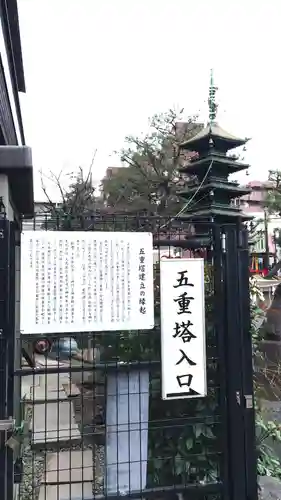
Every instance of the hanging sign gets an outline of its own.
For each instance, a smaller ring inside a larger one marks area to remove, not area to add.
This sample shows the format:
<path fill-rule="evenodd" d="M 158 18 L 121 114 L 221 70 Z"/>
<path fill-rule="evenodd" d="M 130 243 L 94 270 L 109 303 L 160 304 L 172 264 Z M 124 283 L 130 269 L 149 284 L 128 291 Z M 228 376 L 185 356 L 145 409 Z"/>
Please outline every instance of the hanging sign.
<path fill-rule="evenodd" d="M 205 319 L 204 276 L 204 258 L 189 259 L 180 258 L 160 260 L 161 295 L 161 351 L 162 373 L 162 399 L 166 400 L 173 399 L 190 398 L 206 396 L 207 392 L 206 371 Z"/>
<path fill-rule="evenodd" d="M 153 268 L 153 245 L 151 233 L 40 231 L 27 231 L 22 234 L 21 245 L 21 333 L 31 334 L 126 330 L 135 329 L 152 329 L 154 325 Z"/>

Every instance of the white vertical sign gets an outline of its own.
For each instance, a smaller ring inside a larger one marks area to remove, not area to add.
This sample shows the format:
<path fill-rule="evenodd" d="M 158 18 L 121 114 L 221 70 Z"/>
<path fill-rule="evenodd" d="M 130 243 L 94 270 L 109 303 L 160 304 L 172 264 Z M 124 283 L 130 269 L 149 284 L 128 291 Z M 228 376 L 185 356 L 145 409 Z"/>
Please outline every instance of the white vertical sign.
<path fill-rule="evenodd" d="M 206 365 L 205 314 L 204 281 L 204 259 L 181 259 L 166 259 L 160 261 L 161 297 L 161 352 L 162 374 L 162 399 L 167 400 L 200 397 L 207 396 Z"/>
<path fill-rule="evenodd" d="M 153 263 L 153 245 L 151 233 L 39 231 L 22 233 L 21 248 L 21 333 L 35 334 L 44 333 L 60 333 L 90 331 L 107 331 L 137 329 L 152 329 L 154 324 Z"/>

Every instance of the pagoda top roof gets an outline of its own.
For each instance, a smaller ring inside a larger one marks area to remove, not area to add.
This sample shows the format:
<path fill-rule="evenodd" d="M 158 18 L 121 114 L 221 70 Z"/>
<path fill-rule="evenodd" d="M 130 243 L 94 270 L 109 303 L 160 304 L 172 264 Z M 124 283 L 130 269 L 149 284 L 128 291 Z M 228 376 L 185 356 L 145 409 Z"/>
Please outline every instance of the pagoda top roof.
<path fill-rule="evenodd" d="M 210 123 L 203 129 L 192 138 L 184 142 L 179 146 L 183 149 L 195 150 L 196 151 L 206 144 L 212 138 L 216 140 L 223 141 L 228 148 L 229 149 L 244 145 L 248 139 L 242 139 L 232 135 L 220 127 L 216 122 Z"/>

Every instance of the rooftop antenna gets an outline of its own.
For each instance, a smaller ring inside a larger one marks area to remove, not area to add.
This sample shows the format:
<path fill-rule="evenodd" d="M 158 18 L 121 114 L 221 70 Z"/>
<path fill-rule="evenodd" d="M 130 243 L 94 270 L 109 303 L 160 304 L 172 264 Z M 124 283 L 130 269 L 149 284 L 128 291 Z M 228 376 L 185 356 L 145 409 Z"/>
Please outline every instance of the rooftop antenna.
<path fill-rule="evenodd" d="M 214 84 L 213 69 L 211 69 L 210 74 L 209 96 L 208 100 L 209 114 L 209 123 L 210 127 L 212 126 L 216 118 L 218 106 L 216 102 L 216 93 L 218 89 Z"/>

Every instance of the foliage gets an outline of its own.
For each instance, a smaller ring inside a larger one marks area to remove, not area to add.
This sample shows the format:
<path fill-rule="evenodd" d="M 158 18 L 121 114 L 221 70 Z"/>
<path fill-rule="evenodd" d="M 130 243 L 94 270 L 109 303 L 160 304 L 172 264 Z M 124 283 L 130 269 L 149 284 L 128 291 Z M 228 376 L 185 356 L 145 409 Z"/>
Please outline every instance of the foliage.
<path fill-rule="evenodd" d="M 277 169 L 278 170 L 269 170 L 268 180 L 271 184 L 271 188 L 267 192 L 265 200 L 265 205 L 268 209 L 270 214 L 271 213 L 277 214 L 275 213 L 281 214 L 281 171 Z"/>
<path fill-rule="evenodd" d="M 258 408 L 256 405 L 256 429 L 257 439 L 258 461 L 258 475 L 265 475 L 275 477 L 281 479 L 281 464 L 279 459 L 274 452 L 271 446 L 267 445 L 267 440 L 271 439 L 275 441 L 281 442 L 281 432 L 280 425 L 273 421 L 265 421 L 261 412 Z"/>
<path fill-rule="evenodd" d="M 167 113 L 155 115 L 151 119 L 148 133 L 142 137 L 130 136 L 126 137 L 127 147 L 122 149 L 120 154 L 123 167 L 115 169 L 107 177 L 103 179 L 101 187 L 106 206 L 114 213 L 125 213 L 130 212 L 147 213 L 153 215 L 173 215 L 179 211 L 182 205 L 176 193 L 182 182 L 182 178 L 179 172 L 179 167 L 186 163 L 188 156 L 181 151 L 179 147 L 180 143 L 194 135 L 201 129 L 202 125 L 198 124 L 196 116 L 189 117 L 186 122 L 182 122 L 183 109 L 180 113 L 170 109 Z"/>
<path fill-rule="evenodd" d="M 266 190 L 266 195 L 263 204 L 267 210 L 268 214 L 281 215 L 281 170 L 276 169 L 274 170 L 269 170 L 268 176 L 269 186 Z M 270 279 L 275 276 L 281 268 L 281 260 L 278 260 L 269 272 L 265 279 Z M 274 241 L 275 245 L 281 247 L 281 236 L 280 229 L 278 228 L 274 230 Z"/>
<path fill-rule="evenodd" d="M 184 153 L 178 146 L 184 141 L 195 135 L 204 125 L 197 123 L 197 116 L 192 116 L 183 122 L 183 109 L 179 113 L 174 110 L 155 115 L 150 119 L 148 133 L 140 137 L 132 136 L 125 137 L 126 147 L 119 152 L 123 167 L 110 169 L 101 183 L 101 197 L 97 193 L 91 182 L 93 161 L 86 176 L 80 167 L 77 172 L 62 177 L 62 173 L 57 176 L 53 173 L 48 177 L 54 184 L 60 194 L 60 203 L 54 203 L 45 185 L 42 177 L 42 187 L 47 199 L 46 210 L 53 220 L 53 226 L 57 229 L 78 229 L 83 215 L 84 229 L 93 221 L 84 221 L 88 218 L 101 214 L 126 214 L 165 215 L 172 216 L 180 210 L 183 204 L 177 195 L 177 191 L 182 187 L 183 177 L 179 170 L 194 153 Z"/>
<path fill-rule="evenodd" d="M 273 233 L 273 238 L 274 244 L 280 248 L 281 248 L 281 229 L 277 227 L 278 228 L 274 228 Z"/>
<path fill-rule="evenodd" d="M 248 223 L 247 228 L 248 226 L 248 231 L 249 245 L 250 247 L 254 247 L 257 243 L 261 241 L 263 242 L 265 237 L 264 223 L 264 219 L 262 218 L 255 218 L 255 220 Z"/>
<path fill-rule="evenodd" d="M 281 426 L 275 422 L 265 420 L 261 405 L 259 400 L 260 384 L 260 380 L 257 376 L 259 361 L 263 359 L 263 355 L 259 348 L 259 343 L 263 337 L 261 325 L 261 320 L 263 313 L 256 305 L 256 301 L 252 299 L 257 297 L 263 301 L 263 296 L 258 286 L 255 278 L 251 278 L 250 282 L 251 306 L 251 330 L 253 346 L 253 360 L 255 369 L 254 378 L 255 399 L 256 419 L 256 432 L 258 459 L 258 474 L 281 478 L 281 464 L 272 447 L 268 444 L 268 440 L 271 440 L 281 442 Z"/>
<path fill-rule="evenodd" d="M 96 191 L 93 186 L 91 173 L 92 165 L 91 165 L 86 177 L 82 168 L 65 176 L 63 181 L 62 174 L 56 175 L 52 173 L 50 178 L 54 183 L 60 194 L 60 202 L 56 203 L 52 200 L 41 176 L 42 188 L 47 200 L 45 211 L 46 212 L 45 225 L 48 225 L 48 229 L 52 227 L 58 230 L 69 230 L 88 229 L 88 225 L 93 221 L 87 221 L 87 215 L 90 219 L 100 208 L 99 200 L 96 195 Z"/>

